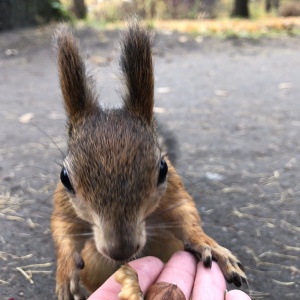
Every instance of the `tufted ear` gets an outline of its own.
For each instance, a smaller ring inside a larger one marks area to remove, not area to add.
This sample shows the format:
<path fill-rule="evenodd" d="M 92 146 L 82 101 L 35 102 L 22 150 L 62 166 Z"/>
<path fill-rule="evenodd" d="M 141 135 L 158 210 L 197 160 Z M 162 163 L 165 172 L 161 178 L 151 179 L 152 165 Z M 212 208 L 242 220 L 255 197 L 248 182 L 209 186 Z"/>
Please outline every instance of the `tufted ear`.
<path fill-rule="evenodd" d="M 125 92 L 123 96 L 124 105 L 127 110 L 144 120 L 149 124 L 152 123 L 153 116 L 154 96 L 154 81 L 152 55 L 152 42 L 148 32 L 140 28 L 135 22 L 129 25 L 128 31 L 124 35 L 121 46 L 121 52 L 120 65 L 124 76 L 125 86 Z"/>
<path fill-rule="evenodd" d="M 55 42 L 57 51 L 59 76 L 61 89 L 64 101 L 64 106 L 68 116 L 70 124 L 76 122 L 85 117 L 96 109 L 98 109 L 97 98 L 94 91 L 92 78 L 87 75 L 84 62 L 80 54 L 79 48 L 75 39 L 70 29 L 63 25 L 55 34 Z"/>

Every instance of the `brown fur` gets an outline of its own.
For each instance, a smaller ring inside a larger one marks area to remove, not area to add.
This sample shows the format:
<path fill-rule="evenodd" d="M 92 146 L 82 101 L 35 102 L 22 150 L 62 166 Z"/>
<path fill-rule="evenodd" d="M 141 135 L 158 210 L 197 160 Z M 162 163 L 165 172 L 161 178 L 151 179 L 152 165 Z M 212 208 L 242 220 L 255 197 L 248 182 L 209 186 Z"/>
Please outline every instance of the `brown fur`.
<path fill-rule="evenodd" d="M 57 41 L 59 70 L 61 87 L 68 119 L 68 153 L 64 161 L 64 165 L 75 193 L 67 192 L 62 183 L 58 183 L 54 199 L 54 209 L 51 221 L 51 227 L 57 253 L 57 282 L 56 291 L 59 299 L 78 299 L 82 297 L 79 281 L 91 292 L 97 288 L 125 261 L 137 256 L 154 255 L 165 261 L 176 251 L 184 248 L 195 253 L 209 266 L 212 258 L 217 260 L 227 280 L 239 284 L 246 279 L 242 266 L 230 251 L 220 246 L 203 232 L 195 203 L 184 187 L 171 162 L 165 157 L 169 169 L 166 182 L 158 185 L 161 156 L 161 150 L 157 142 L 156 125 L 153 116 L 154 94 L 154 81 L 151 50 L 151 40 L 147 32 L 132 24 L 126 34 L 122 43 L 121 68 L 123 72 L 126 89 L 123 96 L 123 109 L 104 109 L 99 106 L 76 43 L 71 33 L 66 30 L 59 31 Z"/>

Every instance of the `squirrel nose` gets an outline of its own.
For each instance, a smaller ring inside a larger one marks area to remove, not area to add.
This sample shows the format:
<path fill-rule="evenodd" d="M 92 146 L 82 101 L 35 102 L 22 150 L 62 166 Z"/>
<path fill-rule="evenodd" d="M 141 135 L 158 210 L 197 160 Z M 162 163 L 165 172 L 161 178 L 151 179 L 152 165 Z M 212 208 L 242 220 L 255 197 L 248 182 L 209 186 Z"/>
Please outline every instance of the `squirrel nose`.
<path fill-rule="evenodd" d="M 124 261 L 129 259 L 140 249 L 140 245 L 138 243 L 137 245 L 133 245 L 119 246 L 114 247 L 107 250 L 107 253 L 109 257 L 117 261 Z"/>

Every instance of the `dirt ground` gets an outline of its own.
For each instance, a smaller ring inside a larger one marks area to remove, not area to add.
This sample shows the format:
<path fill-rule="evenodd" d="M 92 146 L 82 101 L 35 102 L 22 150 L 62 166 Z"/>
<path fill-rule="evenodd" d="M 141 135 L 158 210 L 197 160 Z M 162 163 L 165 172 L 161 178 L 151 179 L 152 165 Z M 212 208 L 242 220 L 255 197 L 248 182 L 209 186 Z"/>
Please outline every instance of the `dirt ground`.
<path fill-rule="evenodd" d="M 237 255 L 246 267 L 250 288 L 243 287 L 255 299 L 299 299 L 300 269 L 300 93 L 300 37 L 284 37 L 273 40 L 267 38 L 254 41 L 235 39 L 223 40 L 187 36 L 177 33 L 163 32 L 158 34 L 155 50 L 156 100 L 156 110 L 159 120 L 173 130 L 178 140 L 179 150 L 177 167 L 187 188 L 194 197 L 201 214 L 205 231 Z M 61 102 L 54 54 L 51 44 L 52 28 L 42 28 L 0 33 L 0 261 L 0 299 L 55 299 L 55 253 L 49 227 L 53 192 L 59 175 L 62 156 L 60 149 L 65 150 L 65 118 Z M 118 53 L 116 45 L 120 33 L 114 31 L 106 32 L 82 28 L 77 33 L 91 66 L 91 72 L 98 81 L 99 99 L 109 105 L 118 103 Z M 32 279 L 25 278 L 21 271 L 27 272 Z"/>

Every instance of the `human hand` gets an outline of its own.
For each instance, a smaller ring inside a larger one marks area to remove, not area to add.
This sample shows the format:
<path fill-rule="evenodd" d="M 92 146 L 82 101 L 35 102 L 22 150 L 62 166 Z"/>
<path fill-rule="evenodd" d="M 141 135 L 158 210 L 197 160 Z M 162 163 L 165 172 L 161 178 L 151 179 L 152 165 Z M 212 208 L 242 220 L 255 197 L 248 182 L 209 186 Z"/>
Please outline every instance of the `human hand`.
<path fill-rule="evenodd" d="M 213 262 L 211 269 L 205 268 L 202 262 L 197 263 L 197 261 L 193 255 L 184 251 L 180 251 L 175 253 L 165 265 L 157 258 L 153 257 L 146 257 L 130 262 L 130 266 L 138 272 L 140 287 L 145 295 L 150 287 L 154 282 L 169 282 L 175 284 L 180 288 L 187 299 L 202 300 L 248 300 L 251 298 L 243 292 L 238 290 L 232 290 L 225 294 L 226 289 L 226 285 L 224 277 L 217 263 Z M 118 295 L 121 289 L 121 285 L 117 283 L 112 275 L 103 285 L 88 298 L 88 300 L 119 300 Z"/>

